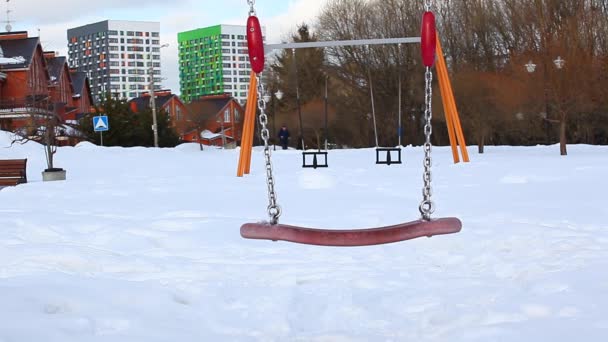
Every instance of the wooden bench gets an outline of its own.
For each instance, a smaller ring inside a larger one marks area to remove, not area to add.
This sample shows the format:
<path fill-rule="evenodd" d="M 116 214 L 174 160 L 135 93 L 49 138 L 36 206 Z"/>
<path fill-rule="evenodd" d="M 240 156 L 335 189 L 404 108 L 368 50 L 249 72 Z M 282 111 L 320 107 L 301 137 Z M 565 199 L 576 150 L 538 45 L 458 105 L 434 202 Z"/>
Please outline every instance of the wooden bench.
<path fill-rule="evenodd" d="M 0 160 L 0 186 L 14 186 L 23 183 L 27 183 L 26 169 L 27 159 L 13 159 L 9 160 Z"/>

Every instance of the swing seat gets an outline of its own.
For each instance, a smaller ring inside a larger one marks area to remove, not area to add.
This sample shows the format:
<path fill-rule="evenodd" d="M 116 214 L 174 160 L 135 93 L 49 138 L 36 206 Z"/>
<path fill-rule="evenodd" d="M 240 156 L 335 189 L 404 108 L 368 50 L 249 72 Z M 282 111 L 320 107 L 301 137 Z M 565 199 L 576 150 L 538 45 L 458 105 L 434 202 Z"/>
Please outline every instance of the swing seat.
<path fill-rule="evenodd" d="M 419 220 L 403 223 L 396 225 L 376 228 L 349 230 L 330 230 L 300 227 L 280 224 L 274 225 L 267 223 L 246 223 L 240 227 L 241 236 L 248 239 L 279 240 L 311 245 L 328 246 L 365 246 L 392 243 L 421 237 L 456 233 L 461 230 L 462 224 L 458 218 L 451 217 L 435 219 L 430 221 Z"/>
<path fill-rule="evenodd" d="M 302 167 L 305 168 L 327 168 L 328 166 L 327 160 L 328 152 L 324 151 L 319 151 L 315 152 L 302 152 L 303 162 Z M 312 156 L 312 162 L 310 163 L 309 164 L 306 156 Z"/>
<path fill-rule="evenodd" d="M 377 147 L 376 150 L 376 164 L 390 165 L 395 164 L 402 164 L 401 152 L 401 148 L 385 148 Z M 396 160 L 393 156 L 392 152 L 396 152 L 397 157 Z M 381 159 L 381 154 L 385 155 L 385 159 Z"/>

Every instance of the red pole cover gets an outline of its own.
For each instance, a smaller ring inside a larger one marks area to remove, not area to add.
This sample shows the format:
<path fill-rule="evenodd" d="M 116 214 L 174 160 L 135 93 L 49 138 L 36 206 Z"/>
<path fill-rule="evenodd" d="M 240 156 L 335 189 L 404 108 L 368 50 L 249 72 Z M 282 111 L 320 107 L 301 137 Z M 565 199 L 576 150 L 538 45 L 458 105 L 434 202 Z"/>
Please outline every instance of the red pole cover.
<path fill-rule="evenodd" d="M 421 49 L 423 64 L 427 67 L 431 67 L 434 65 L 436 56 L 436 32 L 435 17 L 433 13 L 429 11 L 426 11 L 423 16 L 422 20 L 421 39 Z"/>
<path fill-rule="evenodd" d="M 262 31 L 260 25 L 258 18 L 255 16 L 250 16 L 247 21 L 247 33 L 248 51 L 250 62 L 252 69 L 255 73 L 261 73 L 264 68 L 264 47 Z"/>

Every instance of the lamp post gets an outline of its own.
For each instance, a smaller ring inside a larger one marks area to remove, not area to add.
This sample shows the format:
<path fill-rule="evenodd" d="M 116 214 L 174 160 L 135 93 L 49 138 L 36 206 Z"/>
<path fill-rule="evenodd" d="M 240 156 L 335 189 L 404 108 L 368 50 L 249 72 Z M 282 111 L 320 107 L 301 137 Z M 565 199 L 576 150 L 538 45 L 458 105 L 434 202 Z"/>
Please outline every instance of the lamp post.
<path fill-rule="evenodd" d="M 561 112 L 561 117 L 559 121 L 550 119 L 549 113 L 548 98 L 547 92 L 548 92 L 547 86 L 545 86 L 544 94 L 545 106 L 545 113 L 540 115 L 545 122 L 560 122 L 560 155 L 567 155 L 566 144 L 566 114 Z M 561 71 L 565 65 L 565 61 L 560 55 L 552 62 L 558 71 Z M 524 65 L 528 73 L 534 73 L 537 65 L 530 61 Z M 547 72 L 545 64 L 545 73 Z M 546 75 L 545 77 L 545 83 L 546 81 Z"/>
<path fill-rule="evenodd" d="M 149 68 L 150 82 L 150 103 L 152 111 L 153 119 L 153 124 L 152 128 L 154 133 L 154 146 L 159 148 L 158 137 L 157 117 L 156 113 L 155 92 L 155 88 L 153 60 L 151 58 L 149 62 L 150 64 Z M 170 44 L 164 44 L 159 47 L 161 48 L 168 47 Z"/>
<path fill-rule="evenodd" d="M 531 61 L 528 62 L 528 63 L 524 65 L 528 73 L 532 73 L 536 70 L 536 66 L 538 66 Z"/>
<path fill-rule="evenodd" d="M 566 120 L 567 114 L 562 107 L 560 102 L 559 108 L 560 116 L 560 155 L 567 156 L 566 137 Z M 565 64 L 565 60 L 558 56 L 553 62 L 556 68 L 561 71 Z M 561 79 L 561 73 L 560 76 L 560 85 L 562 84 Z M 557 94 L 558 97 L 561 97 L 560 94 Z"/>
<path fill-rule="evenodd" d="M 276 150 L 276 138 L 274 138 L 274 134 L 276 134 L 275 119 L 276 113 L 275 108 L 274 99 L 271 94 L 272 93 L 268 93 L 263 96 L 263 98 L 266 103 L 271 102 L 272 116 L 272 128 L 273 146 L 273 150 Z M 279 89 L 274 93 L 274 97 L 275 97 L 280 101 L 283 97 L 284 93 Z"/>

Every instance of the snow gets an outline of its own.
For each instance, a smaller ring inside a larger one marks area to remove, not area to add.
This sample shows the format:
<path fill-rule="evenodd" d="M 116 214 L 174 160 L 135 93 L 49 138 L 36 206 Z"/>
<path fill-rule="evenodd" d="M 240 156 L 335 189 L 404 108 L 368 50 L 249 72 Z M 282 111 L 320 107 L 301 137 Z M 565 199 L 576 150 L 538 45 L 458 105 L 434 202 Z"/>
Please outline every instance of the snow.
<path fill-rule="evenodd" d="M 216 133 L 214 133 L 208 130 L 205 130 L 201 132 L 201 136 L 203 139 L 207 139 L 211 140 L 222 136 L 222 134 Z"/>
<path fill-rule="evenodd" d="M 15 57 L 0 57 L 0 64 L 21 64 L 26 62 L 25 58 L 21 56 L 17 56 Z"/>
<path fill-rule="evenodd" d="M 262 150 L 255 148 L 250 176 L 235 177 L 239 150 L 199 149 L 198 144 L 186 144 L 170 149 L 99 147 L 86 143 L 57 149 L 55 165 L 67 170 L 68 181 L 42 183 L 40 173 L 45 167 L 43 148 L 32 142 L 7 148 L 10 138 L 0 131 L 0 159 L 28 158 L 28 184 L 0 189 L 0 341 L 501 341 L 604 341 L 608 333 L 608 253 L 607 147 L 570 145 L 568 157 L 559 157 L 558 146 L 516 147 L 488 147 L 482 156 L 470 148 L 472 163 L 452 164 L 450 148 L 436 147 L 433 151 L 433 198 L 437 206 L 435 217 L 458 216 L 463 222 L 462 233 L 371 247 L 336 248 L 242 239 L 239 235 L 240 224 L 266 219 L 267 195 Z M 374 165 L 374 149 L 330 150 L 328 169 L 302 169 L 300 152 L 277 150 L 273 155 L 278 200 L 283 209 L 282 223 L 327 228 L 360 228 L 393 224 L 416 219 L 422 184 L 422 148 L 405 147 L 402 165 Z"/>

